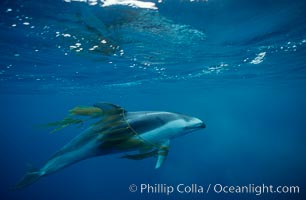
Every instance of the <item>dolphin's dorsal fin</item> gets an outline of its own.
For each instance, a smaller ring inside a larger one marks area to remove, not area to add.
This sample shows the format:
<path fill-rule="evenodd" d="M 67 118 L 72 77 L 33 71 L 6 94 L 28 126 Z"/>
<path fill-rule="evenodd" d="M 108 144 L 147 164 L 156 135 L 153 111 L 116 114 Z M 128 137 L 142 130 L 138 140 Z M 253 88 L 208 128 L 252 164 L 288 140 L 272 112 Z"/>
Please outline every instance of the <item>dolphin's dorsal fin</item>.
<path fill-rule="evenodd" d="M 158 154 L 157 161 L 155 167 L 155 169 L 157 169 L 161 167 L 161 166 L 165 161 L 167 157 L 169 150 L 170 140 L 166 140 L 165 142 L 161 144 L 160 148 L 158 149 L 157 156 Z"/>
<path fill-rule="evenodd" d="M 111 103 L 103 102 L 98 102 L 93 105 L 93 106 L 98 108 L 102 110 L 104 112 L 102 113 L 109 114 L 115 114 L 123 112 L 126 112 L 122 107 Z"/>

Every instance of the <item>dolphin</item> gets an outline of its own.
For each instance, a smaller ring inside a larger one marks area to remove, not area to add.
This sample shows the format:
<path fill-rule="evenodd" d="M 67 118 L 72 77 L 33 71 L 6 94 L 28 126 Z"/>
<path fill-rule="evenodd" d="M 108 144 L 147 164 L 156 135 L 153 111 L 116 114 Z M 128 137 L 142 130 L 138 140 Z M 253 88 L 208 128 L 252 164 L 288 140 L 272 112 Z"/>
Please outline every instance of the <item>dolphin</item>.
<path fill-rule="evenodd" d="M 170 140 L 179 136 L 181 136 L 193 131 L 205 128 L 205 124 L 200 119 L 181 114 L 162 111 L 148 111 L 128 112 L 120 106 L 109 103 L 101 102 L 95 104 L 91 107 L 76 107 L 69 111 L 69 116 L 60 121 L 47 124 L 47 126 L 56 126 L 54 132 L 73 124 L 83 124 L 88 121 L 94 121 L 88 128 L 74 138 L 57 152 L 39 169 L 30 169 L 19 182 L 15 185 L 14 189 L 20 189 L 29 186 L 41 178 L 73 164 L 88 158 L 118 153 L 121 153 L 123 158 L 139 160 L 151 157 L 157 157 L 155 168 L 159 169 L 166 159 L 169 150 Z"/>

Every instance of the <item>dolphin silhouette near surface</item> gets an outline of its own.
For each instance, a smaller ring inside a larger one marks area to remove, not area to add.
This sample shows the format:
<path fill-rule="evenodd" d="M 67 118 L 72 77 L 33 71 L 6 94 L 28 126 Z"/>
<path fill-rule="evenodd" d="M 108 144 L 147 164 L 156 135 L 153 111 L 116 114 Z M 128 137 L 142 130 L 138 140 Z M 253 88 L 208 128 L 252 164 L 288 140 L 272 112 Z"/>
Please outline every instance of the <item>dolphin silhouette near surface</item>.
<path fill-rule="evenodd" d="M 54 122 L 47 124 L 47 126 L 55 126 L 54 132 L 71 125 L 76 124 L 80 125 L 86 122 L 91 123 L 87 129 L 73 139 L 52 156 L 40 169 L 32 169 L 15 185 L 14 189 L 20 189 L 30 185 L 43 177 L 53 173 L 61 169 L 85 159 L 98 156 L 119 153 L 123 154 L 122 158 L 139 160 L 155 156 L 157 157 L 155 168 L 159 168 L 164 162 L 167 156 L 169 150 L 170 140 L 196 130 L 205 128 L 205 124 L 201 120 L 197 118 L 175 113 L 160 111 L 156 112 L 150 111 L 128 112 L 121 107 L 110 103 L 101 102 L 89 107 L 76 107 L 69 111 L 69 116 L 60 121 Z"/>

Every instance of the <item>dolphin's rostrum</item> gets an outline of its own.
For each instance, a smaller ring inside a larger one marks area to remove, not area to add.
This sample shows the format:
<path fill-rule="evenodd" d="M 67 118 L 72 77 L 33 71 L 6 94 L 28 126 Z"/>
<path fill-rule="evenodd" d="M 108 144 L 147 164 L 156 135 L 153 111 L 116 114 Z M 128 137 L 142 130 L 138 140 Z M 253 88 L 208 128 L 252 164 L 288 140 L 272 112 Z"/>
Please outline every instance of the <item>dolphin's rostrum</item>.
<path fill-rule="evenodd" d="M 46 162 L 44 166 L 39 169 L 32 169 L 16 184 L 15 189 L 21 189 L 35 182 L 40 178 L 55 172 L 63 168 L 80 161 L 92 157 L 118 153 L 123 153 L 122 158 L 138 160 L 154 156 L 158 156 L 155 168 L 159 168 L 166 159 L 169 149 L 170 140 L 174 138 L 199 129 L 205 128 L 205 124 L 199 119 L 180 114 L 162 111 L 160 112 L 145 111 L 135 112 L 127 112 L 122 107 L 109 103 L 97 103 L 92 107 L 76 107 L 69 111 L 69 116 L 60 121 L 47 124 L 49 126 L 55 126 L 54 132 L 73 124 L 82 124 L 87 120 L 94 122 L 83 132 L 77 136 L 56 153 Z"/>

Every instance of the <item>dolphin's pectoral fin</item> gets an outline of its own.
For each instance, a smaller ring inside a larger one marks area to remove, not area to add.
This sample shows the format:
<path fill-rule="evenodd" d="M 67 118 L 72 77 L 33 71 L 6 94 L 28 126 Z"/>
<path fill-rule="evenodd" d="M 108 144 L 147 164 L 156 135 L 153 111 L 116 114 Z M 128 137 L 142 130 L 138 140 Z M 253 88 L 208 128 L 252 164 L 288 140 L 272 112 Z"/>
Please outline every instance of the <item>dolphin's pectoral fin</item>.
<path fill-rule="evenodd" d="M 166 159 L 168 154 L 168 149 L 167 151 L 163 150 L 159 150 L 158 153 L 157 161 L 155 166 L 155 170 L 156 169 L 160 168 L 163 163 L 164 163 Z"/>
<path fill-rule="evenodd" d="M 136 154 L 130 155 L 128 154 L 121 157 L 121 158 L 125 158 L 135 160 L 140 160 L 155 156 L 157 155 L 158 151 L 156 148 L 155 150 L 145 153 Z"/>
<path fill-rule="evenodd" d="M 158 150 L 157 155 L 158 155 L 157 160 L 155 167 L 155 169 L 157 169 L 161 167 L 161 166 L 165 161 L 167 157 L 169 150 L 170 140 L 165 141 L 163 144 L 162 144 Z"/>
<path fill-rule="evenodd" d="M 155 169 L 157 169 L 161 167 L 161 166 L 165 161 L 169 151 L 169 148 L 170 140 L 168 140 L 166 141 L 160 145 L 158 149 L 155 149 L 151 151 L 143 153 L 135 154 L 128 154 L 121 157 L 121 158 L 125 158 L 135 160 L 140 160 L 155 156 L 157 156 L 157 161 L 155 167 Z M 152 149 L 154 147 L 152 146 L 147 146 Z"/>

